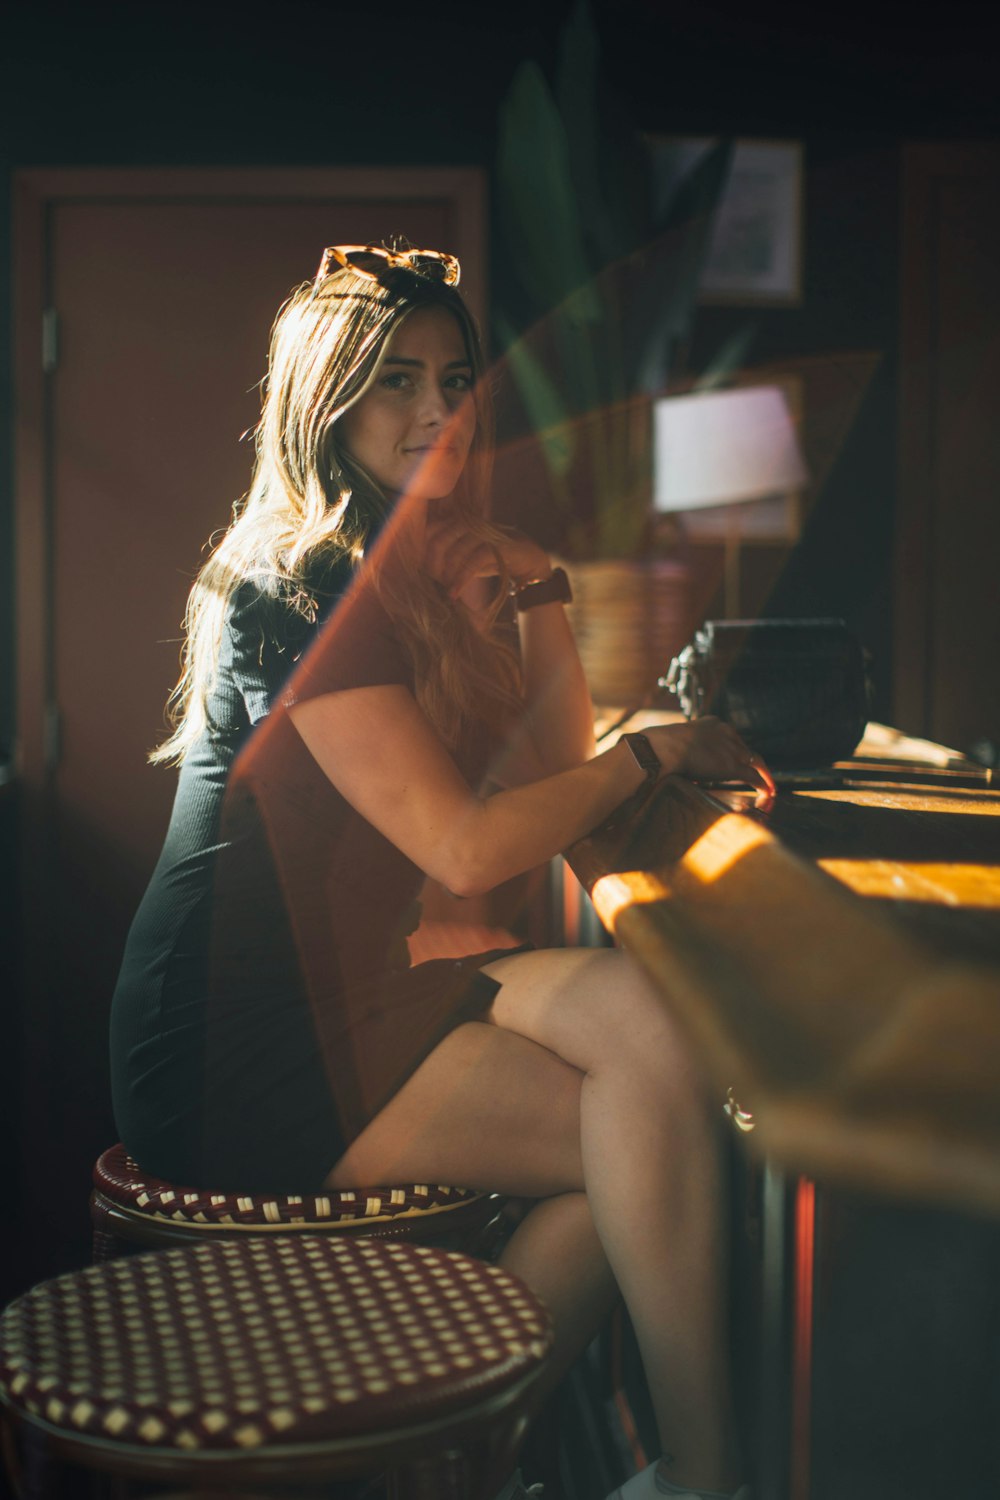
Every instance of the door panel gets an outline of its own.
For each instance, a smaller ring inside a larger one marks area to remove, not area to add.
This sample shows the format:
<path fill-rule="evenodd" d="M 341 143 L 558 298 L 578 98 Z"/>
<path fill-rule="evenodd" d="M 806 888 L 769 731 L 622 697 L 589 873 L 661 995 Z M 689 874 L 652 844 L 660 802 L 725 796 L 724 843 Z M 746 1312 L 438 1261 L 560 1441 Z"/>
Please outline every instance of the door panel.
<path fill-rule="evenodd" d="M 392 235 L 459 253 L 474 306 L 481 293 L 481 172 L 449 171 L 220 174 L 136 173 L 94 173 L 36 174 L 23 193 L 19 237 L 19 582 L 21 778 L 24 791 L 24 1132 L 35 1177 L 46 1178 L 48 1202 L 60 1204 L 59 1180 L 86 1181 L 87 1163 L 110 1134 L 106 1062 L 106 1015 L 127 929 L 166 829 L 176 773 L 147 765 L 147 752 L 164 736 L 164 702 L 177 676 L 184 602 L 210 536 L 227 525 L 233 503 L 249 486 L 254 449 L 248 432 L 257 418 L 271 320 L 290 288 L 310 278 L 326 243 L 379 241 Z M 37 367 L 37 330 L 43 304 L 59 312 L 59 362 L 44 383 Z M 45 762 L 39 710 L 43 698 L 59 708 L 59 752 L 53 763 Z M 229 181 L 215 193 L 204 185 L 211 176 Z"/>
<path fill-rule="evenodd" d="M 1000 612 L 997 608 L 996 561 L 1000 548 L 1000 428 L 996 420 L 996 393 L 1000 369 L 1000 289 L 996 269 L 1000 256 L 1000 145 L 936 143 L 906 146 L 903 155 L 903 202 L 899 481 L 895 580 L 894 713 L 898 726 L 963 750 L 982 737 L 1000 743 Z"/>
<path fill-rule="evenodd" d="M 256 419 L 271 321 L 289 289 L 313 270 L 324 243 L 380 239 L 387 224 L 404 225 L 413 243 L 435 245 L 449 241 L 447 213 L 438 205 L 372 207 L 361 204 L 260 204 L 66 205 L 55 209 L 52 234 L 53 304 L 59 311 L 61 348 L 54 403 L 54 690 L 61 717 L 62 751 L 55 777 L 61 812 L 71 817 L 84 841 L 113 839 L 116 856 L 138 880 L 147 875 L 164 831 L 174 777 L 145 765 L 146 753 L 163 736 L 165 699 L 177 675 L 180 623 L 188 590 L 209 536 L 227 524 L 233 502 L 248 486 L 253 453 L 247 433 Z"/>

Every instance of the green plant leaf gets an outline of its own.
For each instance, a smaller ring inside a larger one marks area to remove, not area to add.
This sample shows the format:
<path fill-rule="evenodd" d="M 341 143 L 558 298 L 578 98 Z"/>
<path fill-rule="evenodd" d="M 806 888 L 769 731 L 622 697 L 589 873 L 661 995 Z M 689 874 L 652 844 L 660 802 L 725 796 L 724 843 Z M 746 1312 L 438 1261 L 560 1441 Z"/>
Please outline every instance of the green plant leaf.
<path fill-rule="evenodd" d="M 528 59 L 517 68 L 509 94 L 501 108 L 497 173 L 498 207 L 512 264 L 521 283 L 534 302 L 539 315 L 564 302 L 571 293 L 576 293 L 575 316 L 588 320 L 599 317 L 601 311 L 589 288 L 593 270 L 585 250 L 577 203 L 573 191 L 565 129 L 538 63 Z"/>
<path fill-rule="evenodd" d="M 497 175 L 497 213 L 513 273 L 538 316 L 530 332 L 519 339 L 501 314 L 495 319 L 527 415 L 540 441 L 558 503 L 565 507 L 570 538 L 580 541 L 586 527 L 599 556 L 631 556 L 640 548 L 648 520 L 650 445 L 648 434 L 638 428 L 632 396 L 659 394 L 690 337 L 702 269 L 717 206 L 729 174 L 733 143 L 722 140 L 708 149 L 654 215 L 651 150 L 601 83 L 598 41 L 587 0 L 579 0 L 560 37 L 557 71 L 558 108 L 539 66 L 529 59 L 517 69 L 501 112 Z M 722 381 L 741 360 L 753 331 L 742 341 L 730 340 L 703 378 Z M 594 500 L 591 524 L 572 519 L 569 490 L 574 473 Z"/>
<path fill-rule="evenodd" d="M 630 291 L 625 307 L 623 335 L 625 364 L 630 388 L 654 394 L 665 387 L 675 351 L 689 339 L 697 304 L 698 287 L 717 208 L 729 176 L 733 147 L 732 140 L 721 140 L 709 149 L 682 181 L 670 202 L 657 239 L 629 263 Z"/>
<path fill-rule="evenodd" d="M 634 216 L 620 194 L 622 159 L 616 160 L 616 171 L 606 175 L 608 145 L 606 109 L 598 107 L 603 92 L 599 64 L 599 41 L 587 0 L 579 0 L 560 33 L 555 76 L 555 97 L 566 135 L 569 163 L 580 211 L 582 233 L 591 250 L 596 269 L 604 266 L 634 249 Z"/>
<path fill-rule="evenodd" d="M 735 142 L 732 138 L 721 138 L 710 146 L 683 177 L 668 201 L 660 222 L 661 227 L 666 229 L 695 220 L 711 220 L 730 175 Z"/>
<path fill-rule="evenodd" d="M 759 326 L 756 321 L 751 321 L 738 330 L 720 348 L 695 382 L 692 389 L 697 392 L 719 389 L 728 383 L 736 372 L 743 367 Z"/>
<path fill-rule="evenodd" d="M 559 479 L 565 478 L 572 464 L 576 446 L 568 408 L 559 390 L 531 349 L 526 338 L 518 336 L 501 314 L 494 320 L 498 335 L 505 348 L 505 360 L 518 389 L 533 430 L 542 448 L 550 474 Z"/>

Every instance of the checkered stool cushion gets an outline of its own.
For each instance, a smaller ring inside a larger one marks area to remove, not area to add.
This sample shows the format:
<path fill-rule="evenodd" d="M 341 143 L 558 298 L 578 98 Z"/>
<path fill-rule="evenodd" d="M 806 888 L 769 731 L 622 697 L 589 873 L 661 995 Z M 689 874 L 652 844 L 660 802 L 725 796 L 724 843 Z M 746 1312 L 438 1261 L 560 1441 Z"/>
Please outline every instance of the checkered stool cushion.
<path fill-rule="evenodd" d="M 320 1233 L 325 1230 L 352 1231 L 386 1237 L 420 1237 L 421 1231 L 444 1230 L 445 1224 L 475 1218 L 477 1225 L 499 1211 L 501 1201 L 496 1195 L 462 1188 L 429 1184 L 377 1187 L 299 1195 L 221 1193 L 181 1186 L 143 1172 L 120 1143 L 104 1152 L 94 1166 L 92 1209 L 96 1227 L 114 1233 L 114 1224 L 107 1221 L 109 1212 L 146 1225 L 200 1233 L 281 1230 Z"/>
<path fill-rule="evenodd" d="M 542 1304 L 512 1275 L 464 1255 L 400 1242 L 296 1236 L 213 1241 L 111 1262 L 41 1284 L 13 1303 L 0 1318 L 0 1397 L 26 1420 L 66 1435 L 145 1451 L 259 1453 L 428 1423 L 497 1397 L 541 1368 L 551 1344 L 551 1322 Z"/>

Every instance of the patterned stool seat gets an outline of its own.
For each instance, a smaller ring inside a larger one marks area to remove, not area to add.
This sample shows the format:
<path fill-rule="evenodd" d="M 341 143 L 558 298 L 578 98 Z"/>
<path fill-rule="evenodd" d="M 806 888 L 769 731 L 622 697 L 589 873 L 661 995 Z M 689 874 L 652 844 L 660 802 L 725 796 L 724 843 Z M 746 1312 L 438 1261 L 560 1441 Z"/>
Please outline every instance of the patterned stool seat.
<path fill-rule="evenodd" d="M 222 1462 L 235 1466 L 227 1478 L 364 1473 L 483 1437 L 505 1416 L 523 1411 L 524 1399 L 542 1369 L 551 1341 L 550 1318 L 541 1303 L 513 1275 L 464 1255 L 406 1243 L 298 1236 L 215 1240 L 153 1254 L 123 1258 L 41 1284 L 10 1305 L 0 1320 L 0 1398 L 22 1423 L 43 1431 L 59 1453 L 107 1472 L 201 1480 Z"/>
<path fill-rule="evenodd" d="M 246 1230 L 256 1234 L 275 1232 L 335 1233 L 447 1242 L 463 1249 L 479 1249 L 481 1238 L 498 1217 L 503 1203 L 496 1194 L 446 1186 L 415 1184 L 296 1195 L 225 1193 L 181 1186 L 143 1172 L 120 1143 L 105 1151 L 94 1166 L 91 1211 L 95 1234 L 95 1261 L 105 1261 L 133 1244 L 162 1245 L 206 1238 L 214 1232 L 232 1236 Z"/>

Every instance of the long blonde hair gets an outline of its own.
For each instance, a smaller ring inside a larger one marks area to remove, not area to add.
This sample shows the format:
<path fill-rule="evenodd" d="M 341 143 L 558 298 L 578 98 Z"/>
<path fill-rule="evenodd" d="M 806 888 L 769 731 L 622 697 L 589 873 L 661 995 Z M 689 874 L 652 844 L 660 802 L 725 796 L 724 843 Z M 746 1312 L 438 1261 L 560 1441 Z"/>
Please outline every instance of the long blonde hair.
<path fill-rule="evenodd" d="M 256 461 L 251 488 L 235 506 L 233 522 L 198 574 L 188 599 L 181 675 L 167 706 L 174 733 L 149 756 L 152 761 L 180 763 L 210 724 L 208 704 L 215 682 L 224 623 L 234 593 L 247 579 L 310 619 L 316 614 L 307 576 L 312 565 L 345 557 L 360 561 L 367 536 L 384 521 L 392 501 L 348 454 L 338 436 L 338 419 L 373 383 L 390 336 L 406 316 L 421 307 L 445 307 L 460 325 L 473 371 L 476 432 L 450 508 L 471 533 L 496 547 L 503 534 L 485 519 L 493 448 L 492 408 L 478 331 L 456 290 L 405 269 L 390 269 L 377 281 L 345 267 L 317 282 L 299 285 L 282 307 L 273 326 L 261 417 L 255 431 Z M 498 733 L 520 702 L 520 673 L 516 655 L 496 628 L 507 580 L 500 566 L 501 586 L 483 631 L 475 627 L 468 612 L 403 553 L 402 568 L 373 573 L 375 585 L 413 663 L 416 698 L 446 744 L 454 749 L 465 726 L 478 718 Z"/>

